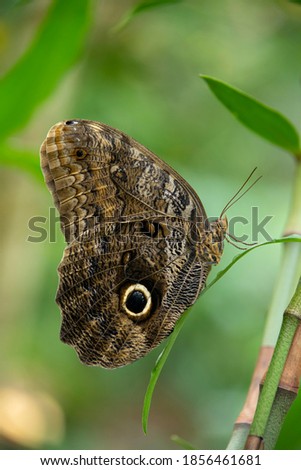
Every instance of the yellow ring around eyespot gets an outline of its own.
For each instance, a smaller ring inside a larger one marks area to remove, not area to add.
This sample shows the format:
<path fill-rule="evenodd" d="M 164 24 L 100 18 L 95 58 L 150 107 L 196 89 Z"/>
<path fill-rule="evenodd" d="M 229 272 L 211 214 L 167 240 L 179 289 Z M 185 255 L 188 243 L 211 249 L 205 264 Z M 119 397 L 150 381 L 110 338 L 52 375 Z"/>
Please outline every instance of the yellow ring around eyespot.
<path fill-rule="evenodd" d="M 152 299 L 150 291 L 142 284 L 137 283 L 126 286 L 122 292 L 121 305 L 125 312 L 129 318 L 137 320 L 141 320 L 147 318 L 151 312 L 152 303 Z M 134 313 L 127 308 L 126 303 L 129 296 L 133 291 L 139 291 L 145 296 L 146 300 L 146 304 L 143 310 L 139 313 Z"/>

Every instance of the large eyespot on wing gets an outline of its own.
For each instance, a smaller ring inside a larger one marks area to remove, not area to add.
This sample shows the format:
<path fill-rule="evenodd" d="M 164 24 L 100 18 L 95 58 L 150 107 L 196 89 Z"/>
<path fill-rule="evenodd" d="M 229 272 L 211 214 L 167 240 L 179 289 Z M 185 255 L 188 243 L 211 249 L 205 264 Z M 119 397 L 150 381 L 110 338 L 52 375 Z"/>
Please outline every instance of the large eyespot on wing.
<path fill-rule="evenodd" d="M 124 286 L 120 294 L 120 307 L 122 311 L 124 311 L 129 318 L 135 321 L 142 321 L 149 317 L 153 310 L 153 304 L 152 293 L 145 285 L 138 283 L 134 282 Z"/>

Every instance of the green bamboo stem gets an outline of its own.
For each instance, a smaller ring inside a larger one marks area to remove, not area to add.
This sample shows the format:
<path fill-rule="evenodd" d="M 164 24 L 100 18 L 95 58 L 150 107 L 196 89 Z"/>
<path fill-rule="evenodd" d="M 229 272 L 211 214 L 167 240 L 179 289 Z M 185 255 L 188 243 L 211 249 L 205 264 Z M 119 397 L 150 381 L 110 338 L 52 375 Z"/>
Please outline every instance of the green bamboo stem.
<path fill-rule="evenodd" d="M 289 315 L 295 316 L 298 320 L 298 325 L 284 368 L 276 394 L 264 435 L 264 445 L 265 449 L 274 449 L 280 432 L 287 414 L 293 402 L 297 396 L 298 392 L 301 375 L 301 277 L 295 295 L 286 312 Z"/>
<path fill-rule="evenodd" d="M 274 449 L 280 432 L 287 414 L 292 404 L 296 397 L 296 394 L 292 392 L 278 388 L 275 397 L 274 401 L 269 418 L 267 424 L 264 439 L 264 450 L 270 450 Z"/>
<path fill-rule="evenodd" d="M 261 438 L 265 440 L 265 448 L 273 448 L 276 442 L 283 421 L 292 402 L 291 390 L 283 391 L 278 387 L 294 336 L 297 330 L 300 319 L 291 313 L 296 297 L 300 296 L 300 280 L 294 296 L 285 313 L 273 357 L 262 388 L 248 439 L 245 448 L 250 448 L 255 443 L 259 447 Z M 269 311 L 263 340 L 263 344 L 274 345 L 277 333 L 280 313 L 284 303 L 300 277 L 301 265 L 301 248 L 299 243 L 290 245 L 289 249 L 285 246 L 280 272 Z M 283 234 L 288 235 L 293 232 L 301 234 L 301 161 L 296 158 L 296 168 L 292 199 L 287 223 Z"/>
<path fill-rule="evenodd" d="M 270 363 L 274 349 L 273 347 L 262 346 L 260 350 L 256 366 L 252 378 L 248 393 L 243 407 L 241 412 L 236 420 L 231 438 L 227 447 L 227 449 L 236 450 L 243 449 L 245 445 L 250 428 L 251 423 L 252 423 L 256 408 L 259 394 L 259 388 L 262 378 Z"/>
<path fill-rule="evenodd" d="M 295 178 L 293 186 L 293 194 L 292 194 L 290 210 L 289 214 L 283 235 L 285 236 L 293 234 L 301 234 L 301 159 L 296 158 L 297 166 L 296 164 Z"/>
<path fill-rule="evenodd" d="M 265 329 L 263 337 L 261 352 L 269 347 L 273 348 L 277 342 L 277 338 L 281 323 L 281 319 L 285 308 L 287 306 L 292 295 L 301 273 L 301 243 L 283 244 L 283 252 L 280 267 L 273 292 L 270 307 L 268 311 Z M 273 401 L 277 392 L 273 385 L 267 385 L 265 394 L 269 395 L 271 393 L 269 405 L 267 398 L 264 394 L 264 401 L 256 412 L 253 420 L 249 415 L 244 422 L 238 420 L 235 424 L 227 449 L 243 449 L 246 441 L 247 430 L 253 421 L 250 433 L 253 433 L 258 430 L 262 431 L 262 427 L 267 424 L 272 407 Z M 296 157 L 296 167 L 289 214 L 287 220 L 284 231 L 285 236 L 292 234 L 301 234 L 301 160 Z M 284 358 L 282 355 L 286 344 L 287 354 L 289 349 L 290 339 L 284 338 L 282 333 L 280 355 L 281 364 L 279 364 L 278 376 L 282 371 Z M 293 325 L 289 327 L 290 333 L 286 332 L 284 336 L 292 336 L 294 329 Z M 249 437 L 249 449 L 254 444 L 259 448 L 261 442 L 251 442 Z M 266 381 L 274 380 L 275 369 L 272 375 L 266 377 Z M 258 386 L 258 378 L 256 377 L 255 384 L 252 380 L 251 387 Z M 251 405 L 247 402 L 244 407 L 241 414 L 244 414 L 245 408 Z M 277 411 L 278 396 L 275 405 Z M 267 413 L 265 411 L 265 406 L 268 406 Z M 272 434 L 272 428 L 268 427 Z M 270 441 L 274 443 L 274 441 L 271 437 Z M 272 412 L 277 414 L 273 408 Z M 252 398 L 254 403 L 254 395 Z"/>
<path fill-rule="evenodd" d="M 292 296 L 300 275 L 301 269 L 301 243 L 292 243 L 290 244 L 283 244 L 283 250 L 281 262 L 274 288 L 269 309 L 267 313 L 267 317 L 262 344 L 266 346 L 275 346 L 279 332 L 283 313 Z"/>
<path fill-rule="evenodd" d="M 292 296 L 300 275 L 301 269 L 301 245 L 297 243 L 283 246 L 283 254 L 279 272 L 274 289 L 269 310 L 268 309 L 266 324 L 263 339 L 263 345 L 275 346 L 283 312 Z M 301 235 L 301 161 L 297 160 L 295 175 L 293 185 L 292 197 L 290 206 L 290 210 L 283 234 L 285 236 L 291 235 L 292 233 Z"/>
<path fill-rule="evenodd" d="M 267 373 L 265 381 L 259 398 L 253 422 L 250 429 L 250 434 L 261 437 L 263 438 L 273 403 L 284 366 L 293 338 L 298 325 L 298 320 L 296 317 L 289 315 L 285 315 L 283 321 L 282 325 L 271 363 Z"/>
<path fill-rule="evenodd" d="M 236 423 L 233 429 L 233 431 L 229 442 L 226 448 L 226 450 L 239 450 L 243 449 L 249 433 L 250 425 L 247 423 Z"/>
<path fill-rule="evenodd" d="M 289 305 L 284 314 L 282 325 L 273 356 L 261 391 L 246 447 L 250 449 L 248 440 L 255 437 L 264 439 L 264 447 L 270 449 L 274 447 L 283 422 L 286 414 L 293 400 L 291 395 L 292 391 L 289 383 L 287 389 L 280 389 L 279 384 L 289 353 L 295 335 L 298 327 L 301 321 L 301 277 L 294 295 Z M 299 359 L 300 364 L 300 351 L 298 351 Z M 301 368 L 296 364 L 297 370 Z M 277 398 L 275 402 L 276 394 Z"/>

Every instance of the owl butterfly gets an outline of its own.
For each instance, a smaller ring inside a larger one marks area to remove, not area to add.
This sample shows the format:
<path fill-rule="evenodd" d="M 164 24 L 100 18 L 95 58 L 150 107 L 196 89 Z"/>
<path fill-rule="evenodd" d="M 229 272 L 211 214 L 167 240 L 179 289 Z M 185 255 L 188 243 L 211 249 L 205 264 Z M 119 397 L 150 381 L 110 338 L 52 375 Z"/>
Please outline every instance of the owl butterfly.
<path fill-rule="evenodd" d="M 125 134 L 104 124 L 86 120 L 68 120 L 52 126 L 41 148 L 41 165 L 46 183 L 51 192 L 60 215 L 61 227 L 67 243 L 62 260 L 58 268 L 60 280 L 56 300 L 62 312 L 61 340 L 73 346 L 82 362 L 112 368 L 126 365 L 145 355 L 170 334 L 183 311 L 193 304 L 204 287 L 206 279 L 212 266 L 220 261 L 227 228 L 227 220 L 224 214 L 228 204 L 218 219 L 209 222 L 203 206 L 196 193 L 182 177 L 154 154 Z"/>

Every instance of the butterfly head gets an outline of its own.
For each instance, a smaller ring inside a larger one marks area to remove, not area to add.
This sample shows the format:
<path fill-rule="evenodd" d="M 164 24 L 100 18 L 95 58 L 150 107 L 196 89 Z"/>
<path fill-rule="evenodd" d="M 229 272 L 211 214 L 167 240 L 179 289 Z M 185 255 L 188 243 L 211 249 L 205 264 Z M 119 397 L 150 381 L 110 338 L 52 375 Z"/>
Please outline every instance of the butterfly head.
<path fill-rule="evenodd" d="M 224 240 L 226 236 L 228 227 L 228 221 L 226 215 L 223 216 L 214 220 L 207 221 L 207 227 L 205 231 L 205 239 L 203 239 L 201 246 L 201 256 L 207 264 L 219 264 L 223 251 L 224 244 Z"/>
<path fill-rule="evenodd" d="M 235 244 L 232 240 L 234 240 L 248 246 L 254 245 L 242 242 L 234 237 L 228 230 L 228 220 L 225 212 L 231 207 L 253 187 L 262 176 L 258 177 L 246 190 L 242 191 L 256 170 L 256 167 L 243 184 L 226 205 L 217 219 L 205 222 L 205 234 L 202 240 L 200 252 L 200 257 L 208 264 L 218 264 L 221 258 L 223 252 L 224 242 L 225 239 L 231 244 L 237 247 L 237 248 L 245 250 L 246 248 Z"/>
<path fill-rule="evenodd" d="M 227 233 L 228 227 L 228 220 L 226 215 L 221 216 L 223 217 L 218 218 L 215 222 L 217 232 L 219 233 L 222 238 L 224 238 L 226 233 Z"/>

